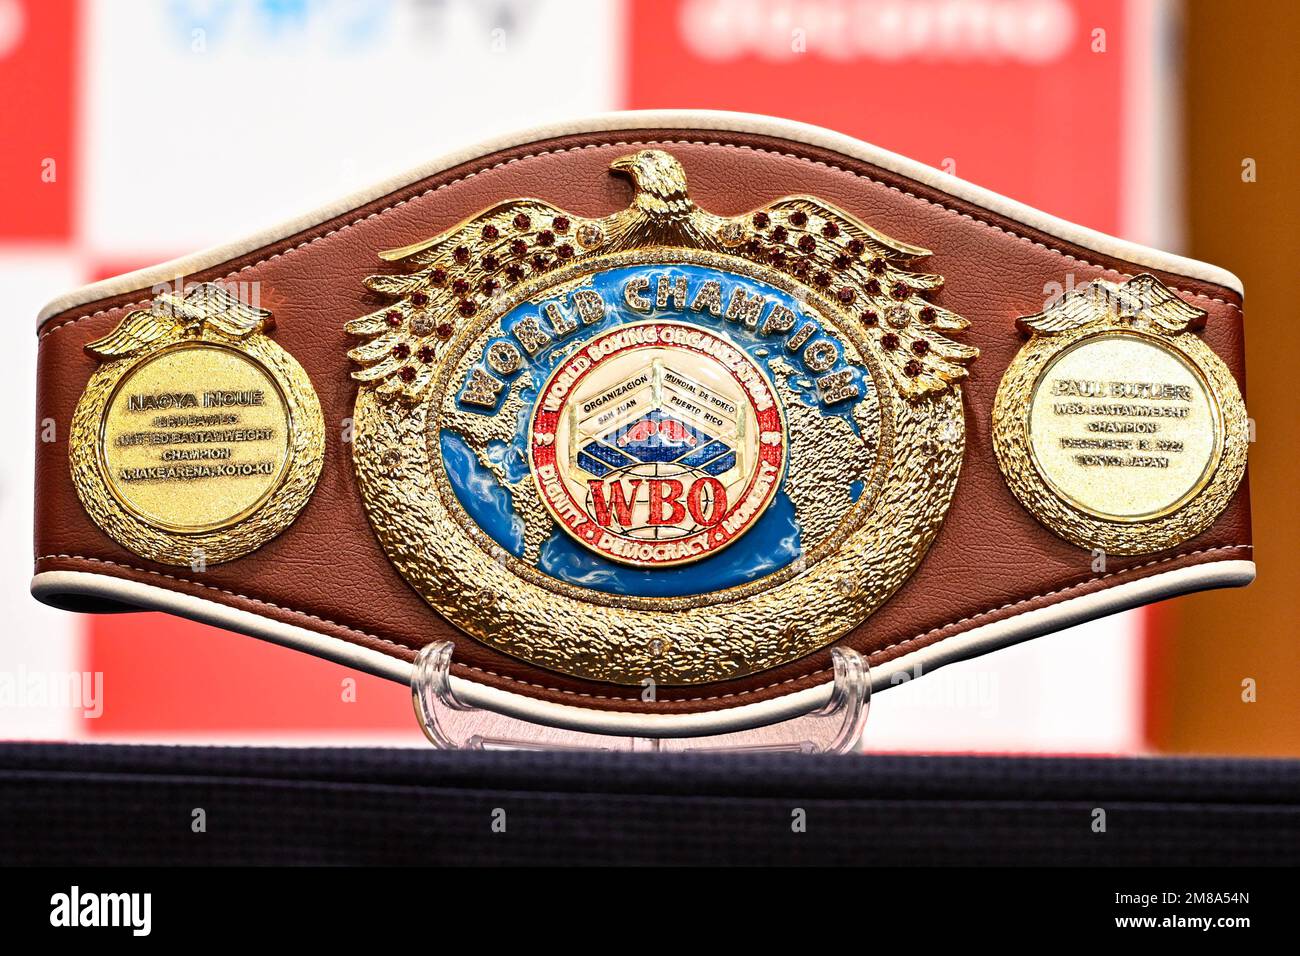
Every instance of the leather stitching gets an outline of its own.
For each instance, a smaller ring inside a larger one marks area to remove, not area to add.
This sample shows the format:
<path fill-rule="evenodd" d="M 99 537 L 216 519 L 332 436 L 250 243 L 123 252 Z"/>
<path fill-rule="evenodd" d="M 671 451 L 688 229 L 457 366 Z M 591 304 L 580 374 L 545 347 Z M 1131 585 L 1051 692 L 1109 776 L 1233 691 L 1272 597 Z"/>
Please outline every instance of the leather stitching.
<path fill-rule="evenodd" d="M 956 627 L 1022 605 L 1082 588 L 1099 581 L 1181 559 L 1221 551 L 1243 549 L 1253 551 L 1253 546 L 1248 544 L 1233 544 L 1180 553 L 1098 576 L 1076 584 L 1012 602 L 939 626 L 872 652 L 868 657 L 869 661 L 876 660 L 888 650 L 916 642 L 951 627 Z M 319 616 L 211 585 L 170 574 L 114 561 L 73 554 L 48 554 L 36 557 L 36 564 L 48 560 L 78 560 L 136 571 L 211 590 L 253 603 L 298 615 L 359 634 L 369 639 L 408 651 L 414 648 Z M 552 687 L 523 680 L 475 666 L 460 664 L 463 668 L 516 684 L 563 695 L 601 700 L 636 702 L 641 698 L 593 694 Z M 829 672 L 827 667 L 761 687 L 719 695 L 676 699 L 672 702 L 705 702 L 753 695 Z"/>
<path fill-rule="evenodd" d="M 1119 270 L 1077 257 L 1058 248 L 1029 238 L 940 202 L 923 197 L 865 174 L 791 152 L 779 152 L 765 148 L 712 141 L 690 140 L 647 140 L 643 141 L 610 141 L 536 152 L 514 157 L 466 174 L 385 207 L 337 228 L 315 236 L 291 247 L 226 274 L 216 281 L 224 281 L 346 231 L 371 219 L 380 217 L 409 203 L 477 176 L 511 164 L 546 156 L 610 146 L 631 147 L 685 145 L 695 145 L 744 150 L 794 159 L 798 161 L 848 174 L 899 193 L 913 200 L 934 206 L 1015 239 L 1044 249 L 1070 261 L 1093 267 L 1118 276 L 1127 275 Z M 39 335 L 41 339 L 61 328 L 117 310 L 134 308 L 148 304 L 152 298 L 103 309 L 61 322 L 43 330 Z M 1232 301 L 1174 286 L 1170 287 L 1189 296 L 1221 303 L 1243 315 L 1241 307 Z"/>

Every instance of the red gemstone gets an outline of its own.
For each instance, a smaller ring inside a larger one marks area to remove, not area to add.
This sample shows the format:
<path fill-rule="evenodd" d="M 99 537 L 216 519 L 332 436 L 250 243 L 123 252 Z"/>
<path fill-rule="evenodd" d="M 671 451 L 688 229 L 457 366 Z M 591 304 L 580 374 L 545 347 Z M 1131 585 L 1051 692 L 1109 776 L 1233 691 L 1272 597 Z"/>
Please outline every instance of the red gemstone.
<path fill-rule="evenodd" d="M 851 254 L 856 256 L 861 254 L 865 249 L 865 244 L 859 239 L 854 238 L 850 240 L 847 246 L 848 250 Z"/>
<path fill-rule="evenodd" d="M 782 226 L 778 226 L 773 229 L 771 236 L 772 240 L 778 243 L 784 243 L 788 235 L 788 231 Z"/>
<path fill-rule="evenodd" d="M 856 296 L 856 291 L 850 287 L 841 287 L 837 293 L 837 297 L 840 302 L 845 305 L 851 305 Z"/>
<path fill-rule="evenodd" d="M 426 364 L 431 363 L 434 359 L 435 355 L 435 351 L 432 347 L 425 345 L 418 350 L 417 355 L 420 361 Z"/>
<path fill-rule="evenodd" d="M 505 269 L 505 274 L 511 282 L 517 282 L 521 280 L 524 273 L 522 267 L 517 264 L 512 264 Z"/>
<path fill-rule="evenodd" d="M 800 211 L 794 211 L 789 217 L 789 222 L 793 225 L 800 228 L 806 225 L 808 216 L 804 212 Z"/>
<path fill-rule="evenodd" d="M 410 356 L 410 347 L 405 343 L 399 343 L 392 348 L 392 356 L 402 361 Z"/>
<path fill-rule="evenodd" d="M 447 272 L 442 266 L 433 268 L 430 278 L 433 285 L 438 286 L 443 285 L 447 277 Z"/>
<path fill-rule="evenodd" d="M 930 350 L 930 343 L 925 340 L 920 339 L 912 341 L 911 348 L 914 353 L 919 356 L 925 356 Z"/>
<path fill-rule="evenodd" d="M 490 277 L 483 280 L 481 286 L 482 290 L 485 295 L 491 296 L 499 289 L 500 285 L 498 281 Z"/>
<path fill-rule="evenodd" d="M 483 257 L 482 262 L 482 268 L 486 271 L 495 271 L 499 265 L 499 261 L 496 256 L 490 254 Z"/>
<path fill-rule="evenodd" d="M 510 245 L 510 251 L 517 256 L 523 256 L 527 251 L 527 244 L 521 239 L 514 239 Z"/>
<path fill-rule="evenodd" d="M 532 258 L 532 265 L 535 270 L 543 270 L 549 267 L 549 259 L 545 254 L 537 253 Z"/>
<path fill-rule="evenodd" d="M 897 335 L 891 332 L 882 336 L 881 341 L 882 347 L 891 351 L 897 349 L 899 345 L 899 340 Z"/>
<path fill-rule="evenodd" d="M 873 310 L 866 310 L 861 313 L 860 319 L 863 325 L 869 327 L 878 325 L 879 319 L 878 314 Z"/>
<path fill-rule="evenodd" d="M 937 316 L 935 309 L 929 306 L 926 306 L 921 309 L 919 313 L 919 317 L 922 323 L 927 324 L 932 324 L 935 320 Z"/>
<path fill-rule="evenodd" d="M 513 224 L 517 230 L 526 230 L 530 225 L 530 220 L 527 214 L 521 212 L 516 215 L 513 220 Z"/>
<path fill-rule="evenodd" d="M 490 224 L 483 226 L 482 233 L 482 237 L 486 240 L 496 240 L 499 236 L 499 230 L 495 225 Z"/>
<path fill-rule="evenodd" d="M 761 255 L 762 251 L 762 244 L 756 239 L 749 239 L 742 246 L 743 251 L 749 256 L 754 257 Z"/>
<path fill-rule="evenodd" d="M 832 278 L 829 272 L 823 270 L 816 273 L 814 280 L 817 285 L 821 287 L 825 287 L 829 285 Z"/>
<path fill-rule="evenodd" d="M 385 314 L 385 322 L 391 327 L 395 328 L 401 325 L 402 321 L 402 313 L 398 311 L 395 310 L 389 311 Z"/>
<path fill-rule="evenodd" d="M 469 300 L 462 300 L 458 307 L 458 311 L 461 316 L 468 318 L 473 316 L 477 310 L 475 303 Z"/>
<path fill-rule="evenodd" d="M 410 299 L 412 304 L 417 307 L 423 307 L 427 305 L 429 301 L 429 296 L 423 292 L 416 292 L 411 295 Z"/>
<path fill-rule="evenodd" d="M 754 226 L 759 229 L 766 229 L 770 223 L 770 216 L 765 212 L 760 211 L 754 214 L 752 221 Z"/>
<path fill-rule="evenodd" d="M 451 323 L 443 322 L 436 327 L 436 333 L 440 339 L 446 340 L 450 338 L 453 333 L 454 329 Z"/>
<path fill-rule="evenodd" d="M 922 366 L 915 360 L 909 360 L 904 367 L 905 374 L 910 377 L 917 377 L 922 372 Z"/>
<path fill-rule="evenodd" d="M 823 227 L 822 234 L 826 239 L 835 239 L 839 234 L 839 229 L 837 225 L 828 221 Z"/>
<path fill-rule="evenodd" d="M 464 295 L 469 289 L 469 283 L 464 277 L 459 277 L 452 283 L 452 291 L 458 295 Z"/>
<path fill-rule="evenodd" d="M 784 264 L 786 260 L 786 255 L 784 251 L 778 248 L 771 250 L 769 254 L 769 261 L 774 265 L 780 266 Z"/>
<path fill-rule="evenodd" d="M 866 287 L 868 293 L 872 295 L 879 295 L 881 291 L 879 281 L 872 279 L 867 282 Z"/>
<path fill-rule="evenodd" d="M 568 217 L 564 216 L 556 216 L 552 222 L 552 227 L 555 232 L 562 233 L 567 232 L 570 227 L 570 221 Z"/>
<path fill-rule="evenodd" d="M 839 270 L 843 270 L 849 267 L 851 260 L 847 255 L 839 254 L 834 258 L 833 263 L 834 267 Z"/>
<path fill-rule="evenodd" d="M 408 365 L 399 370 L 399 376 L 404 382 L 409 383 L 413 382 L 416 377 L 416 370 Z"/>
<path fill-rule="evenodd" d="M 812 235 L 804 235 L 799 239 L 798 248 L 805 253 L 811 254 L 816 248 L 816 241 Z"/>
<path fill-rule="evenodd" d="M 464 246 L 459 246 L 454 250 L 453 255 L 456 262 L 460 264 L 464 264 L 468 262 L 470 255 L 468 248 Z"/>
<path fill-rule="evenodd" d="M 911 293 L 910 287 L 903 283 L 896 283 L 891 290 L 891 294 L 893 298 L 900 301 L 906 299 Z"/>
<path fill-rule="evenodd" d="M 879 258 L 875 258 L 870 261 L 868 265 L 869 272 L 874 275 L 880 275 L 885 272 L 886 264 L 884 260 Z"/>
<path fill-rule="evenodd" d="M 547 247 L 553 244 L 555 240 L 555 234 L 549 230 L 542 230 L 537 235 L 537 242 L 542 246 Z"/>
<path fill-rule="evenodd" d="M 556 247 L 556 253 L 561 260 L 569 260 L 573 255 L 574 251 L 571 245 L 567 243 L 563 243 Z"/>

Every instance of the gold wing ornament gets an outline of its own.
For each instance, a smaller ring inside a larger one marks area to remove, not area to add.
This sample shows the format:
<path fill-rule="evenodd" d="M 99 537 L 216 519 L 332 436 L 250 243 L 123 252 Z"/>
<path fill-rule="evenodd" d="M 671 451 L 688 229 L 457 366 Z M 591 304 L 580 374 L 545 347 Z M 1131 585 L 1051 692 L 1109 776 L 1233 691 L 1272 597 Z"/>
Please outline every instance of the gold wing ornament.
<path fill-rule="evenodd" d="M 730 254 L 773 268 L 825 294 L 858 319 L 902 393 L 910 398 L 946 392 L 968 375 L 966 367 L 979 351 L 948 336 L 967 328 L 966 320 L 924 298 L 942 285 L 942 277 L 910 271 L 910 262 L 929 255 L 928 250 L 890 239 L 846 213 L 812 196 L 791 196 L 736 217 L 722 217 L 701 209 L 688 197 L 685 173 L 675 157 L 660 150 L 643 150 L 615 161 L 610 170 L 630 177 L 635 191 L 630 207 L 598 220 L 579 217 L 533 198 L 499 204 L 429 240 L 379 254 L 381 259 L 405 264 L 407 273 L 373 275 L 365 285 L 391 302 L 346 324 L 346 331 L 366 341 L 348 353 L 359 366 L 353 379 L 375 385 L 380 397 L 418 401 L 426 394 L 446 344 L 460 325 L 476 316 L 504 291 L 585 256 L 656 247 L 682 247 Z"/>
<path fill-rule="evenodd" d="M 1205 323 L 1207 313 L 1188 304 L 1151 274 L 1141 274 L 1129 280 L 1119 287 L 1119 298 L 1123 305 L 1121 318 L 1132 317 L 1132 321 L 1144 321 L 1174 335 L 1201 329 Z"/>
<path fill-rule="evenodd" d="M 748 241 L 743 252 L 773 265 L 792 267 L 796 276 L 820 288 L 841 285 L 835 295 L 840 306 L 857 309 L 857 318 L 893 373 L 900 390 L 909 397 L 943 393 L 968 375 L 966 366 L 978 356 L 978 350 L 945 334 L 964 331 L 969 323 L 957 314 L 926 301 L 925 295 L 942 287 L 943 277 L 910 271 L 912 261 L 931 255 L 928 250 L 891 239 L 844 212 L 808 195 L 784 198 L 761 210 L 730 221 L 724 229 L 763 224 L 757 237 Z"/>
<path fill-rule="evenodd" d="M 204 283 L 190 287 L 181 297 L 166 293 L 158 294 L 148 309 L 130 312 L 110 334 L 85 346 L 86 351 L 105 361 L 131 356 L 149 347 L 190 336 L 201 336 L 205 328 L 210 328 L 235 341 L 243 340 L 254 333 L 270 327 L 271 312 L 246 304 L 216 283 Z"/>
<path fill-rule="evenodd" d="M 401 275 L 373 275 L 364 280 L 368 288 L 393 302 L 346 324 L 346 331 L 367 341 L 347 354 L 362 367 L 351 374 L 358 382 L 375 383 L 379 394 L 387 399 L 399 395 L 407 401 L 418 401 L 427 391 L 440 356 L 459 323 L 474 317 L 503 289 L 573 258 L 580 235 L 590 237 L 590 221 L 573 219 L 555 207 L 537 200 L 521 200 L 500 204 L 425 242 L 380 253 L 380 259 L 400 262 L 412 271 Z"/>
<path fill-rule="evenodd" d="M 166 294 L 155 301 L 155 308 L 169 308 L 189 327 L 208 326 L 233 339 L 244 339 L 256 332 L 272 329 L 271 312 L 245 303 L 226 289 L 216 283 L 203 283 L 188 289 L 181 299 Z"/>
<path fill-rule="evenodd" d="M 185 326 L 169 315 L 160 315 L 151 310 L 138 310 L 127 315 L 121 323 L 108 335 L 85 346 L 86 351 L 105 362 L 133 355 L 151 345 L 173 338 L 179 338 Z"/>
<path fill-rule="evenodd" d="M 1141 274 L 1120 284 L 1096 280 L 1069 290 L 1042 312 L 1016 319 L 1018 328 L 1026 334 L 1056 335 L 1099 322 L 1121 323 L 1136 327 L 1151 326 L 1171 335 L 1197 330 L 1204 325 L 1206 313 L 1188 304 L 1151 274 Z"/>

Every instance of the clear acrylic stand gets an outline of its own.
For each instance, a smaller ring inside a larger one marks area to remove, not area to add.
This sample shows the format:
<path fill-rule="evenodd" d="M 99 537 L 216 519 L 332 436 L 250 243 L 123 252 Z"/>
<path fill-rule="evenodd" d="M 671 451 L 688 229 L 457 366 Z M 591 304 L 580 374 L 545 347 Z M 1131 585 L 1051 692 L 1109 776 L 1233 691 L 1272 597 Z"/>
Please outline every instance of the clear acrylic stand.
<path fill-rule="evenodd" d="M 869 710 L 871 691 L 870 669 L 864 658 L 853 650 L 833 648 L 834 682 L 831 698 L 821 709 L 771 725 L 712 736 L 684 737 L 644 737 L 589 733 L 550 727 L 467 705 L 456 698 L 450 679 L 453 644 L 438 641 L 424 647 L 417 656 L 411 688 L 415 712 L 424 733 L 436 748 L 450 750 L 583 750 L 665 752 L 712 751 L 846 753 L 859 747 Z"/>

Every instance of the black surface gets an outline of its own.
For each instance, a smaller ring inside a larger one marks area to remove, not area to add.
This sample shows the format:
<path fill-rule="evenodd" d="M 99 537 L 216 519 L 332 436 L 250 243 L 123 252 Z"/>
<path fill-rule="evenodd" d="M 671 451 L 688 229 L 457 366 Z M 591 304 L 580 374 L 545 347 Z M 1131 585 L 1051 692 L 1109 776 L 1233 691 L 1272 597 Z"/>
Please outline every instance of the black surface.
<path fill-rule="evenodd" d="M 368 748 L 245 748 L 0 744 L 0 862 L 11 864 L 328 864 L 679 863 L 1169 865 L 1295 864 L 1300 861 L 1300 761 L 1183 759 L 746 755 L 679 755 L 554 753 L 464 753 Z M 206 814 L 206 833 L 191 830 L 196 807 Z M 1106 813 L 1106 832 L 1093 832 L 1096 807 Z M 792 827 L 798 809 L 806 813 L 806 833 Z M 493 831 L 497 811 L 504 811 L 505 833 Z"/>

